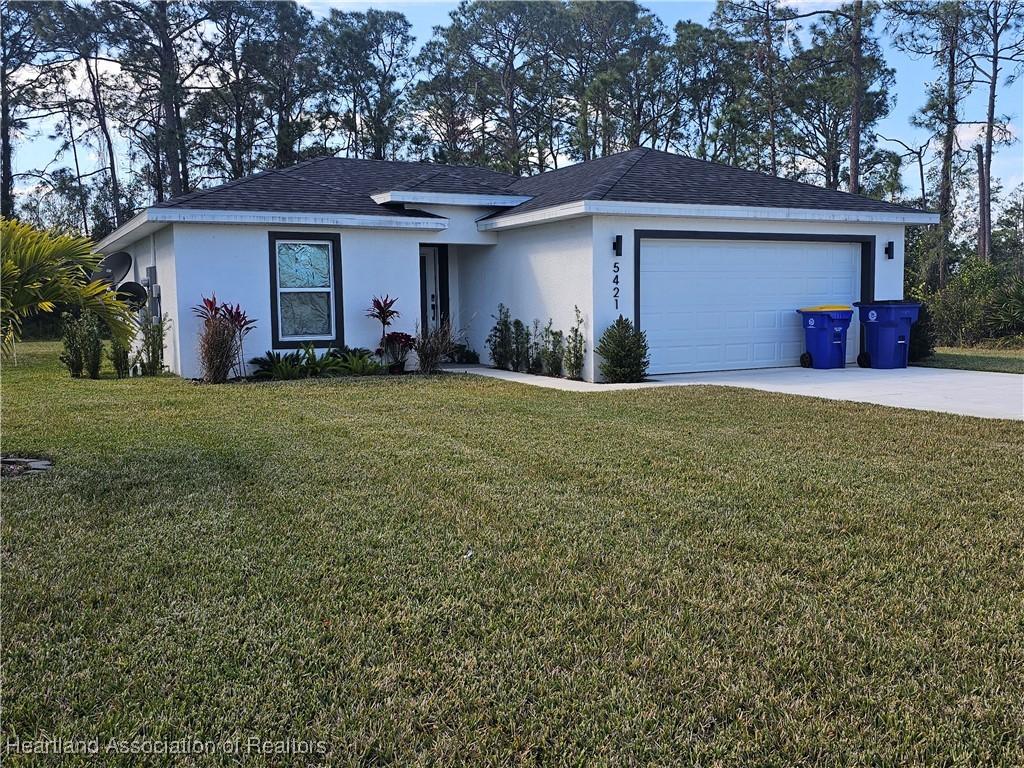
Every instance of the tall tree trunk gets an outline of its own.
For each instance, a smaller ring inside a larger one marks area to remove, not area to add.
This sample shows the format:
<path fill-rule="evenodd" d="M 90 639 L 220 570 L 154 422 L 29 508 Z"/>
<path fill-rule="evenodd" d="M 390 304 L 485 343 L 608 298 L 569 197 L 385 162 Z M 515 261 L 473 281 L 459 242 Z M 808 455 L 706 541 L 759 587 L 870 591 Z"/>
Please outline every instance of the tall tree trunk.
<path fill-rule="evenodd" d="M 984 175 L 985 193 L 979 200 L 982 222 L 982 236 L 979 242 L 979 257 L 987 261 L 991 260 L 991 231 L 992 227 L 991 204 L 991 169 L 993 153 L 996 98 L 1000 68 L 1000 40 L 1002 29 L 1000 22 L 1000 0 L 993 0 L 988 21 L 991 26 L 991 40 L 992 48 L 990 61 L 989 86 L 985 129 L 983 166 L 978 173 Z"/>
<path fill-rule="evenodd" d="M 849 135 L 849 192 L 859 194 L 859 184 L 861 137 L 861 118 L 863 91 L 863 54 L 862 31 L 863 0 L 854 0 L 852 11 L 851 50 L 851 86 L 853 91 L 851 101 Z"/>
<path fill-rule="evenodd" d="M 0 86 L 0 160 L 2 183 L 0 190 L 0 216 L 7 218 L 14 218 L 14 202 L 12 156 L 12 144 L 11 140 L 12 126 L 8 73 L 5 65 Z"/>
<path fill-rule="evenodd" d="M 987 218 L 986 207 L 983 201 L 989 197 L 988 182 L 985 171 L 985 164 L 984 151 L 981 145 L 974 145 L 977 159 L 978 173 L 979 217 L 977 248 L 978 257 L 988 262 L 989 258 L 986 248 L 986 233 L 991 229 Z"/>
<path fill-rule="evenodd" d="M 959 5 L 953 4 L 952 18 L 947 21 L 945 33 L 946 37 L 946 78 L 943 109 L 944 113 L 938 210 L 940 221 L 940 238 L 938 258 L 938 282 L 940 288 L 945 286 L 953 214 L 953 159 L 956 127 L 958 123 L 957 110 L 957 67 L 960 51 L 960 32 L 962 17 Z"/>
<path fill-rule="evenodd" d="M 96 119 L 103 141 L 107 156 L 108 174 L 113 211 L 113 220 L 115 227 L 120 226 L 121 222 L 121 195 L 116 164 L 116 155 L 106 116 L 98 68 L 94 69 L 86 57 L 82 57 L 92 93 L 93 105 Z"/>
<path fill-rule="evenodd" d="M 179 155 L 179 130 L 174 93 L 177 77 L 174 66 L 174 59 L 165 3 L 155 0 L 152 4 L 159 43 L 161 67 L 159 90 L 159 96 L 163 117 L 165 134 L 162 141 L 171 187 L 170 193 L 172 197 L 180 196 L 184 191 L 181 169 L 181 159 Z"/>
<path fill-rule="evenodd" d="M 65 112 L 68 122 L 68 131 L 79 194 L 80 210 L 83 226 L 82 233 L 87 237 L 89 236 L 88 213 L 84 186 L 82 182 L 80 161 L 79 160 L 76 137 L 74 132 L 73 117 L 73 113 L 67 93 L 66 88 L 63 88 L 64 92 L 64 106 Z"/>
<path fill-rule="evenodd" d="M 777 115 L 777 97 L 775 83 L 774 58 L 775 46 L 772 25 L 772 5 L 768 3 L 765 7 L 764 25 L 765 41 L 765 73 L 767 80 L 769 119 L 769 149 L 770 171 L 771 175 L 778 176 L 777 143 L 778 132 Z"/>
<path fill-rule="evenodd" d="M 924 150 L 920 149 L 916 154 L 916 157 L 918 165 L 920 189 L 921 195 L 920 199 L 922 208 L 927 208 L 927 196 L 926 179 L 924 167 Z"/>

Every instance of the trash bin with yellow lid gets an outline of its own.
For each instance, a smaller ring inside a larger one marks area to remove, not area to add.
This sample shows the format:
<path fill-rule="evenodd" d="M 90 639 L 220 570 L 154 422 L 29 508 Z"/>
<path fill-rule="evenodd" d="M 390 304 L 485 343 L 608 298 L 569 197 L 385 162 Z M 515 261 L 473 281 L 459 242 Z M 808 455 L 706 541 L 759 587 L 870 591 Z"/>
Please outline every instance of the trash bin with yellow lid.
<path fill-rule="evenodd" d="M 844 368 L 846 364 L 846 337 L 853 313 L 852 307 L 847 305 L 817 305 L 796 310 L 802 317 L 802 323 L 805 333 L 806 351 L 801 355 L 800 362 L 803 367 L 821 369 Z"/>

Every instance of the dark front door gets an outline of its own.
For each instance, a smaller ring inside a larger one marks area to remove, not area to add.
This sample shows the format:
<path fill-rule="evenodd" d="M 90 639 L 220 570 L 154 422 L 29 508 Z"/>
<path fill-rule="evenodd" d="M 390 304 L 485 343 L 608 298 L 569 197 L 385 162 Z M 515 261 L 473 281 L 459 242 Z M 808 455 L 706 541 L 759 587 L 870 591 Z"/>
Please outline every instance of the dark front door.
<path fill-rule="evenodd" d="M 449 295 L 449 278 L 448 249 L 446 245 L 420 246 L 421 323 L 423 329 L 434 329 L 444 319 L 450 316 Z"/>

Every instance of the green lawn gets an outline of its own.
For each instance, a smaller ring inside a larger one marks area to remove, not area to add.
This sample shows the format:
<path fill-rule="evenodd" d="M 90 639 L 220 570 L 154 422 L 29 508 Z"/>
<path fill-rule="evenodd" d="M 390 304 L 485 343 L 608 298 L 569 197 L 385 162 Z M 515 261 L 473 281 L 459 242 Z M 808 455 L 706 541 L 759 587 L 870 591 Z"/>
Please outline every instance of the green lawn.
<path fill-rule="evenodd" d="M 1012 373 L 1024 374 L 1024 349 L 1014 349 L 1010 350 L 977 348 L 938 347 L 934 355 L 921 362 L 914 364 L 929 367 Z"/>
<path fill-rule="evenodd" d="M 83 738 L 322 739 L 324 764 L 817 765 L 1021 765 L 1024 761 L 1024 427 L 1018 424 L 720 388 L 685 387 L 588 394 L 558 392 L 475 377 L 385 378 L 211 387 L 174 379 L 71 381 L 58 372 L 53 344 L 25 344 L 3 372 L 3 449 L 52 456 L 57 467 L 47 476 L 3 480 L 2 736 Z M 309 764 L 278 755 L 269 765 Z"/>

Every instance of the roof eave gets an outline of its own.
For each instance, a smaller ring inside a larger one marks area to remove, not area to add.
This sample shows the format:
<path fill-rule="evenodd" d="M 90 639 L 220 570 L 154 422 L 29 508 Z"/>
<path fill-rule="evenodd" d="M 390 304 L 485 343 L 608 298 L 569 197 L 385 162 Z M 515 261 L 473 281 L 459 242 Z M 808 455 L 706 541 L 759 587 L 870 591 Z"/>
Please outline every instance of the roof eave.
<path fill-rule="evenodd" d="M 331 213 L 168 208 L 152 207 L 145 210 L 102 240 L 96 247 L 101 251 L 120 245 L 129 244 L 155 229 L 174 223 L 236 224 L 260 224 L 302 226 L 326 226 L 330 227 L 440 231 L 448 227 L 447 219 L 435 216 L 397 216 Z"/>
<path fill-rule="evenodd" d="M 507 229 L 589 215 L 619 215 L 665 217 L 713 218 L 740 220 L 756 220 L 896 224 L 911 225 L 938 224 L 938 214 L 918 211 L 851 211 L 847 210 L 749 206 L 721 206 L 663 203 L 644 203 L 603 200 L 582 200 L 519 213 L 512 211 L 478 221 L 478 230 L 483 231 Z"/>

